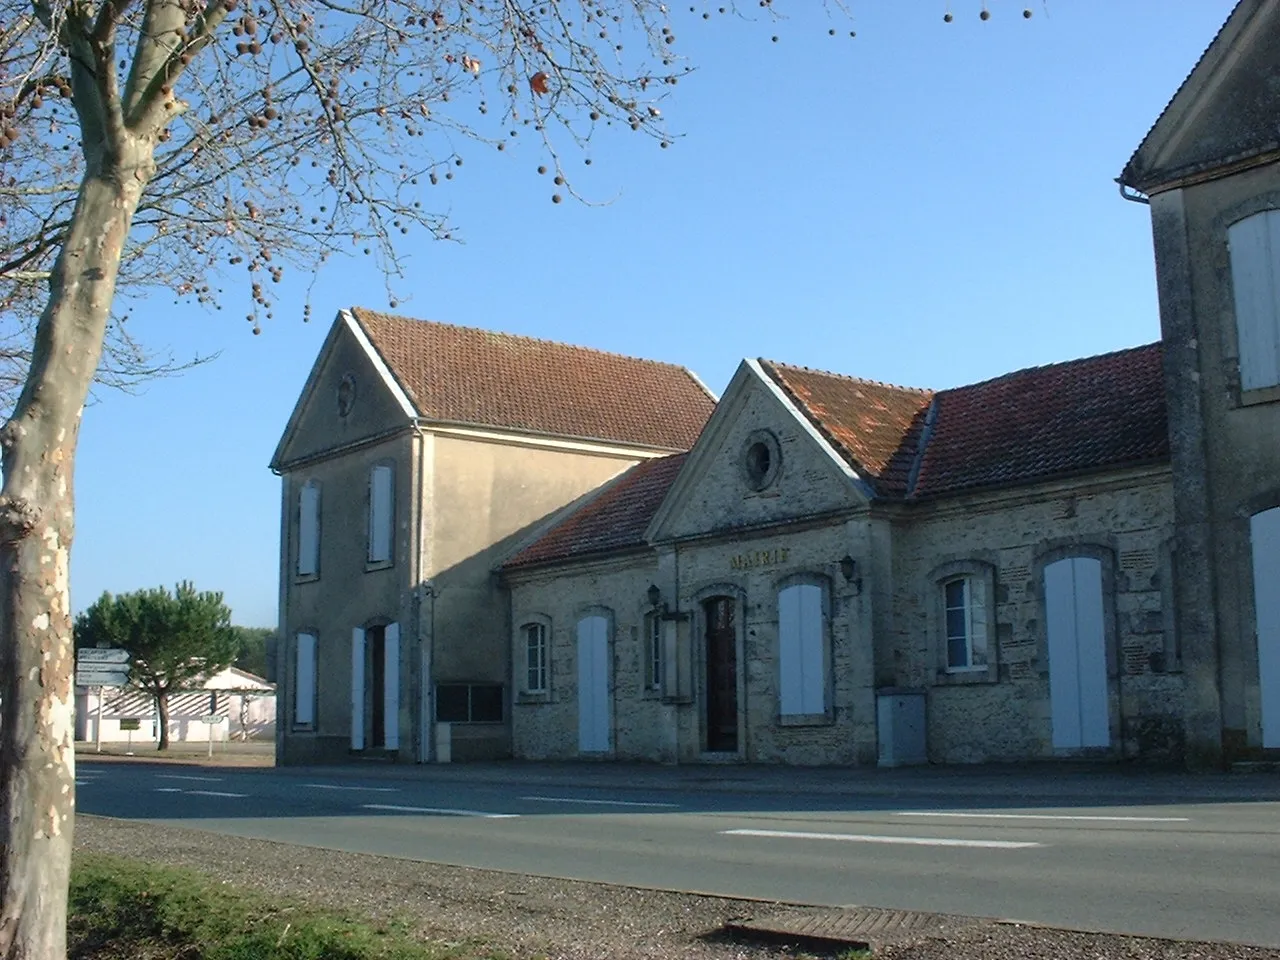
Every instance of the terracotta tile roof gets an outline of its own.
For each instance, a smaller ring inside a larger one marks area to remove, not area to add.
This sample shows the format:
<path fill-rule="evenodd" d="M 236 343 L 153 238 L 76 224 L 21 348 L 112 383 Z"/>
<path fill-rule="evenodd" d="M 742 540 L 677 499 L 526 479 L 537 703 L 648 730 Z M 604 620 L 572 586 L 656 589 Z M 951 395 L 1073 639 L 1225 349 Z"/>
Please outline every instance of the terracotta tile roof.
<path fill-rule="evenodd" d="M 923 435 L 923 454 L 910 496 L 920 498 L 990 486 L 1019 484 L 1087 471 L 1165 461 L 1170 456 L 1160 342 L 1108 354 L 1023 370 L 981 383 L 938 392 Z"/>
<path fill-rule="evenodd" d="M 423 418 L 671 450 L 686 450 L 693 445 L 715 406 L 713 397 L 691 372 L 682 367 L 537 339 L 383 314 L 353 307 L 352 312 Z"/>
<path fill-rule="evenodd" d="M 907 493 L 908 481 L 920 431 L 933 394 L 927 390 L 901 387 L 762 360 L 761 366 L 783 389 L 863 479 L 869 482 L 878 496 L 901 497 Z"/>
<path fill-rule="evenodd" d="M 576 510 L 540 538 L 522 550 L 503 565 L 508 569 L 643 546 L 645 530 L 664 499 L 686 458 L 686 453 L 640 462 L 605 486 L 598 495 Z"/>

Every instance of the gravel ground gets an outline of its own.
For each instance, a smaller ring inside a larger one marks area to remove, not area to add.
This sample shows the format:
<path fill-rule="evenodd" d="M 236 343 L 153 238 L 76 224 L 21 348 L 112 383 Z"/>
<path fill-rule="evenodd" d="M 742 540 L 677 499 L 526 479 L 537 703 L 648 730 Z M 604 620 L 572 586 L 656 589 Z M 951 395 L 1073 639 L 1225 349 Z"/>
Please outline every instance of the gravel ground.
<path fill-rule="evenodd" d="M 79 815 L 76 820 L 76 847 L 200 870 L 217 879 L 374 918 L 404 917 L 415 921 L 421 937 L 446 942 L 478 942 L 521 960 L 648 960 L 656 957 L 695 960 L 764 960 L 833 955 L 799 945 L 746 943 L 718 933 L 725 922 L 768 910 L 768 904 L 519 875 L 225 837 L 196 830 Z M 901 960 L 1243 960 L 1280 960 L 1280 952 L 1239 946 L 1141 939 L 999 924 L 967 930 L 956 936 L 888 947 L 876 956 Z"/>

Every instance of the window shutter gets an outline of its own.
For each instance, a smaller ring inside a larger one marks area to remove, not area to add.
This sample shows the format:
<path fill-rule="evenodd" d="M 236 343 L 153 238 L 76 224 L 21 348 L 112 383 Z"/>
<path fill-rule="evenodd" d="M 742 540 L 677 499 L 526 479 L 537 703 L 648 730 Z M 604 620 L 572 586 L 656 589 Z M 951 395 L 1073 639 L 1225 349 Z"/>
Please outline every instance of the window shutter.
<path fill-rule="evenodd" d="M 399 731 L 400 651 L 399 636 L 400 632 L 398 622 L 386 625 L 384 633 L 385 678 L 383 719 L 385 730 L 384 745 L 387 750 L 398 750 Z"/>
<path fill-rule="evenodd" d="M 294 723 L 299 726 L 311 726 L 315 719 L 316 669 L 316 653 L 317 639 L 313 634 L 299 633 L 297 637 L 294 684 L 295 696 L 295 708 Z"/>
<path fill-rule="evenodd" d="M 801 615 L 798 587 L 788 587 L 778 593 L 778 641 L 780 714 L 787 715 L 803 713 L 802 702 L 803 698 L 801 650 Z"/>
<path fill-rule="evenodd" d="M 969 624 L 970 660 L 968 665 L 972 667 L 982 667 L 988 665 L 988 614 L 985 578 L 974 576 L 966 580 L 966 596 L 969 612 Z"/>
<path fill-rule="evenodd" d="M 391 555 L 393 524 L 393 472 L 389 465 L 381 464 L 373 467 L 370 478 L 369 561 L 375 563 L 390 561 Z"/>
<path fill-rule="evenodd" d="M 802 685 L 802 712 L 806 714 L 819 714 L 825 712 L 825 670 L 823 590 L 813 583 L 799 586 L 800 598 L 801 643 L 800 650 Z"/>
<path fill-rule="evenodd" d="M 360 628 L 354 628 L 352 635 L 351 660 L 351 749 L 356 750 L 364 750 L 365 651 L 365 631 Z"/>
<path fill-rule="evenodd" d="M 1237 329 L 1241 388 L 1247 390 L 1280 385 L 1280 264 L 1280 210 L 1257 213 L 1229 227 L 1228 235 Z"/>
<path fill-rule="evenodd" d="M 299 513 L 297 571 L 299 576 L 313 576 L 318 573 L 320 502 L 320 487 L 315 481 L 310 481 L 301 488 L 299 494 Z"/>

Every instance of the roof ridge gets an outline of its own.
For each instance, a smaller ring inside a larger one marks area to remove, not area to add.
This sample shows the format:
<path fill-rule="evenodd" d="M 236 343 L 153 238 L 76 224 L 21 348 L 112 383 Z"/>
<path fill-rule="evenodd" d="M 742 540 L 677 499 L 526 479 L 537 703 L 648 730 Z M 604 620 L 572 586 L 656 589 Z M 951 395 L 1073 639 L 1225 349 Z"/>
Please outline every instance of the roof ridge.
<path fill-rule="evenodd" d="M 1159 348 L 1163 345 L 1163 340 L 1155 340 L 1147 343 L 1092 355 L 1025 367 L 976 381 L 938 390 L 937 394 L 949 394 L 957 391 L 984 386 L 1026 374 L 1064 368 L 1123 355 Z"/>
<path fill-rule="evenodd" d="M 769 365 L 781 370 L 791 369 L 861 384 L 930 396 L 937 392 L 934 388 L 922 387 L 914 387 L 897 384 L 825 370 L 794 364 L 790 364 L 761 357 L 758 362 Z"/>
<path fill-rule="evenodd" d="M 707 393 L 711 393 L 692 370 L 685 365 L 567 342 L 479 327 L 389 313 L 364 307 L 352 306 L 347 309 L 358 318 L 361 314 L 374 316 L 408 324 L 425 324 L 448 329 L 480 334 L 544 346 L 551 346 L 601 356 L 654 365 L 683 372 L 697 382 Z"/>

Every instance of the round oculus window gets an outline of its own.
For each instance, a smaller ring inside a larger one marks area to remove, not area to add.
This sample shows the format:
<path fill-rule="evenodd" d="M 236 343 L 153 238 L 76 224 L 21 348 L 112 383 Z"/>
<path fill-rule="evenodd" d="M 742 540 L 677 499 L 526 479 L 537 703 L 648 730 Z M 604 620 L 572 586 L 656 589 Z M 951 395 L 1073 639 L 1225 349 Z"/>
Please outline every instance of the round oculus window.
<path fill-rule="evenodd" d="M 746 481 L 750 488 L 757 491 L 763 490 L 770 486 L 777 478 L 781 464 L 781 453 L 777 440 L 771 432 L 761 430 L 753 432 L 747 439 L 743 446 L 742 466 Z"/>

